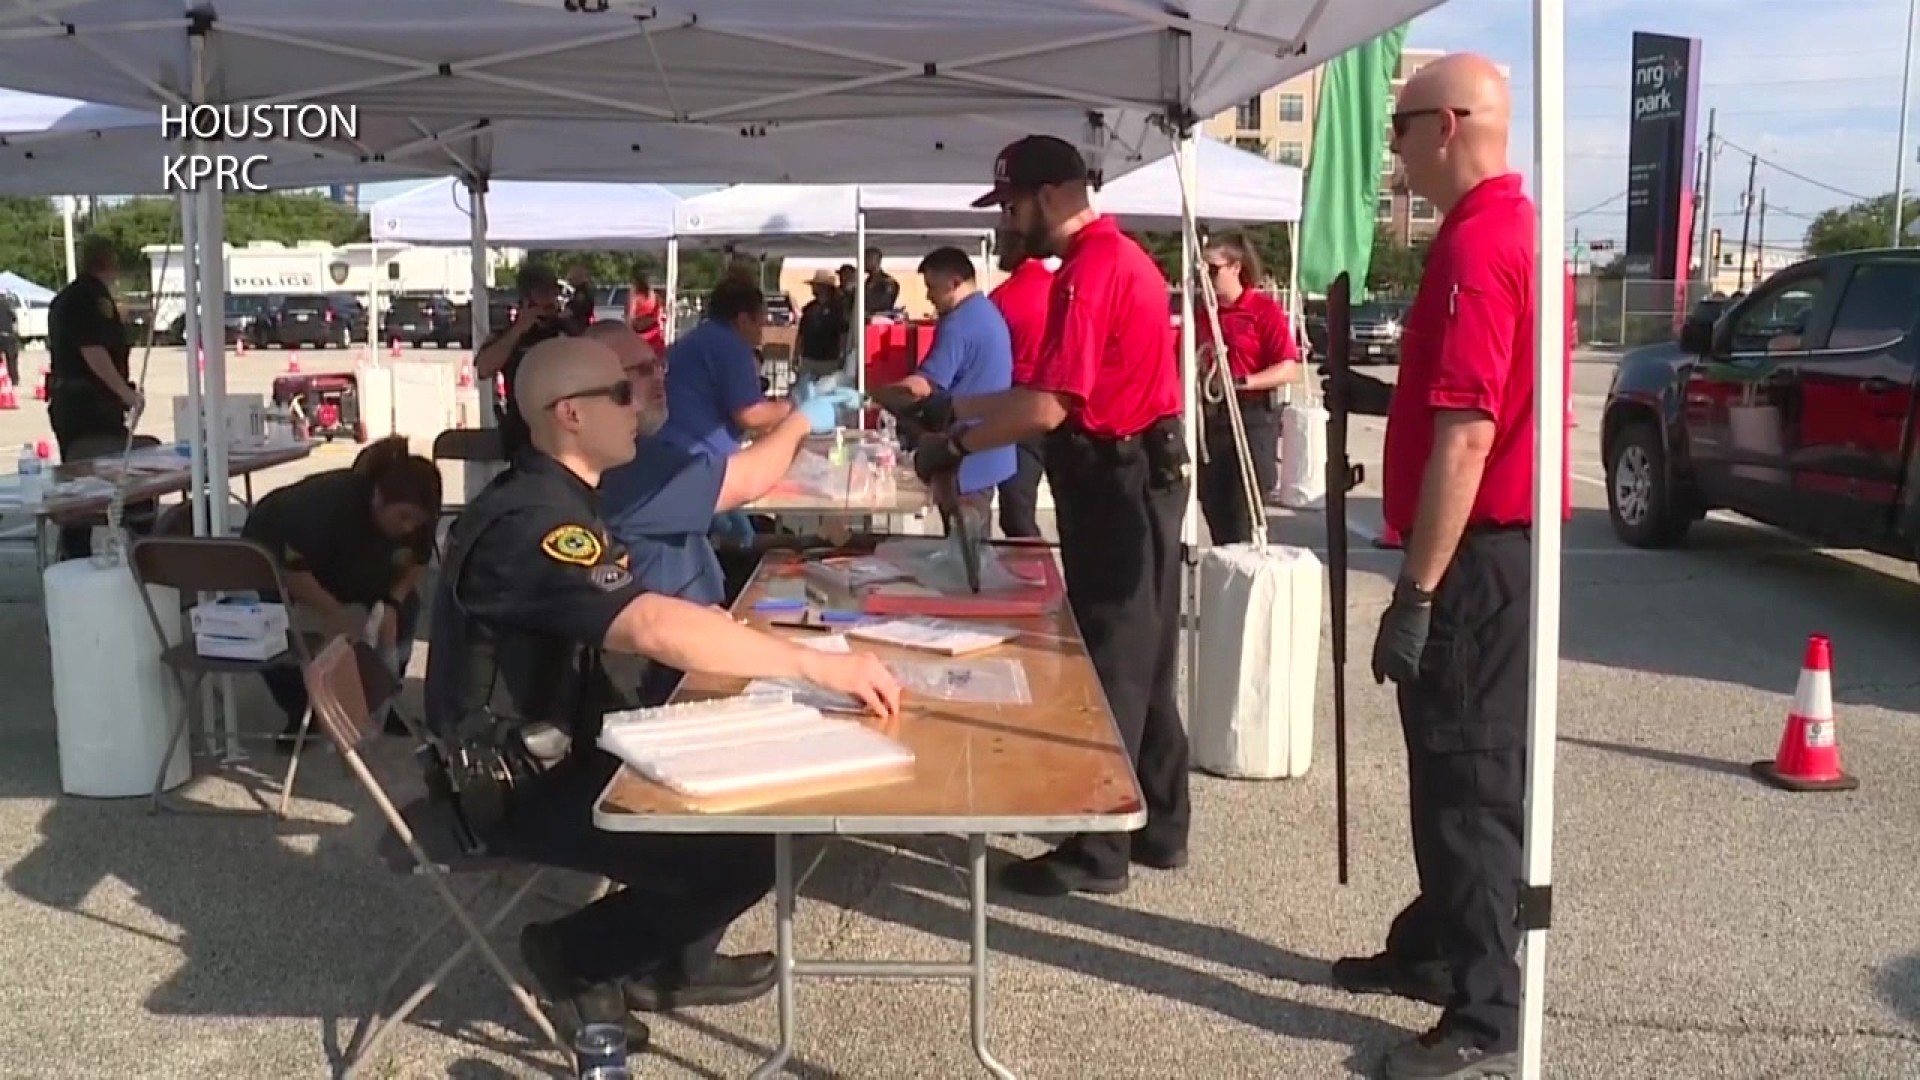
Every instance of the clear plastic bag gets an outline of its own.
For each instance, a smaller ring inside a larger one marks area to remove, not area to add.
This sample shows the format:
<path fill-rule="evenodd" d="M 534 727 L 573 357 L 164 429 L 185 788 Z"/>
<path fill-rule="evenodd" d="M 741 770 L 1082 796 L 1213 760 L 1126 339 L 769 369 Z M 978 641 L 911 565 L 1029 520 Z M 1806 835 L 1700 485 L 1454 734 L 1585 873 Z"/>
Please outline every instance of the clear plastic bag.
<path fill-rule="evenodd" d="M 970 592 L 966 571 L 964 551 L 956 534 L 951 533 L 945 538 L 890 541 L 879 546 L 875 554 L 912 577 L 915 582 L 940 593 L 952 595 Z M 968 520 L 970 541 L 978 545 L 981 592 L 1003 592 L 1032 587 L 1032 583 L 1006 567 L 992 546 L 984 542 L 986 513 L 981 511 L 978 521 L 970 514 Z"/>
<path fill-rule="evenodd" d="M 1027 705 L 1032 703 L 1031 689 L 1021 662 L 1015 658 L 995 657 L 963 660 L 897 661 L 888 664 L 907 694 L 952 703 L 1000 705 Z"/>

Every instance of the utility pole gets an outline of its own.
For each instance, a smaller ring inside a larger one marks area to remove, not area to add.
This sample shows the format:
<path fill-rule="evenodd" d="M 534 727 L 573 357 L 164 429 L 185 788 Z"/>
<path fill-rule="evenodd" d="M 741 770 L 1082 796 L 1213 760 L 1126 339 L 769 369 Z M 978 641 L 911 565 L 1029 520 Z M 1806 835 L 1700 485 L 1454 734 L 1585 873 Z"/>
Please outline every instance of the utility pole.
<path fill-rule="evenodd" d="M 1920 0 L 1909 0 L 1909 9 L 1904 60 L 1894 195 L 1892 214 L 1892 247 L 1901 247 L 1904 204 L 1908 125 L 1915 45 L 1916 21 L 1920 19 Z"/>
<path fill-rule="evenodd" d="M 1767 194 L 1764 188 L 1760 191 L 1757 236 L 1754 259 L 1754 280 L 1756 287 L 1764 277 L 1763 271 L 1766 255 L 1765 234 L 1767 206 Z"/>
<path fill-rule="evenodd" d="M 1739 279 L 1738 290 L 1745 291 L 1747 284 L 1749 238 L 1754 208 L 1757 155 L 1750 154 L 1750 163 L 1749 174 L 1743 199 L 1743 221 L 1741 237 Z"/>
<path fill-rule="evenodd" d="M 1712 245 L 1713 195 L 1713 175 L 1717 146 L 1717 109 L 1710 109 L 1708 131 L 1704 157 L 1702 196 L 1700 201 L 1702 222 L 1701 235 L 1701 281 L 1706 291 L 1711 291 L 1714 273 Z"/>

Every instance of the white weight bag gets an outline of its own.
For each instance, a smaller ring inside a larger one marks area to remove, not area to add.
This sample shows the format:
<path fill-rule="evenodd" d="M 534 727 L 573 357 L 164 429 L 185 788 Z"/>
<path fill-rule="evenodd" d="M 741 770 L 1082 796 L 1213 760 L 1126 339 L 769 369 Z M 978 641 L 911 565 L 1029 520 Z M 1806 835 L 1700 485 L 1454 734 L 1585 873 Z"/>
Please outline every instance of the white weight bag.
<path fill-rule="evenodd" d="M 1197 682 L 1189 728 L 1192 762 L 1207 772 L 1233 778 L 1256 779 L 1299 778 L 1308 772 L 1312 755 L 1324 569 L 1316 554 L 1305 548 L 1233 544 L 1203 549 L 1199 562 L 1198 609 L 1200 617 Z"/>
<path fill-rule="evenodd" d="M 1280 445 L 1280 471 L 1279 492 L 1282 505 L 1294 509 L 1321 509 L 1325 497 L 1325 466 L 1327 454 L 1327 429 L 1331 414 L 1317 403 L 1286 407 L 1282 414 Z"/>

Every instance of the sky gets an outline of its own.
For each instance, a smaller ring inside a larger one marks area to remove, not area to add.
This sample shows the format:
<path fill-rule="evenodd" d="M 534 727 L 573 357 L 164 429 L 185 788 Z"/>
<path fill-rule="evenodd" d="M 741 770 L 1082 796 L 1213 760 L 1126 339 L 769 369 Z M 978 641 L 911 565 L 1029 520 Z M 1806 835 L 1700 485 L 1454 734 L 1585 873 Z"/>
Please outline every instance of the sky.
<path fill-rule="evenodd" d="M 1706 142 L 1707 110 L 1718 108 L 1717 134 L 1726 143 L 1714 165 L 1713 218 L 1726 243 L 1738 243 L 1750 153 L 1760 156 L 1754 183 L 1767 194 L 1767 248 L 1797 247 L 1811 218 L 1824 209 L 1894 190 L 1909 0 L 1567 0 L 1567 201 L 1569 238 L 1622 240 L 1624 235 L 1631 38 L 1635 30 L 1701 39 L 1698 140 Z M 1531 0 L 1455 0 L 1414 22 L 1407 46 L 1478 51 L 1511 67 L 1516 116 L 1511 158 L 1525 172 L 1532 173 L 1534 117 Z M 1912 160 L 1920 140 L 1909 139 L 1907 186 L 1920 188 L 1920 165 Z"/>
<path fill-rule="evenodd" d="M 1631 34 L 1638 30 L 1702 39 L 1698 139 L 1705 141 L 1707 109 L 1718 108 L 1718 135 L 1727 142 L 1714 165 L 1713 220 L 1728 243 L 1737 243 L 1750 152 L 1760 156 L 1755 185 L 1767 193 L 1766 243 L 1769 248 L 1797 248 L 1808 223 L 1822 209 L 1893 190 L 1908 1 L 1901 0 L 1567 0 L 1567 198 L 1569 238 L 1622 240 L 1624 231 Z M 1532 0 L 1454 0 L 1413 23 L 1408 46 L 1482 52 L 1511 68 L 1516 116 L 1512 160 L 1531 174 L 1533 122 Z M 365 186 L 362 204 L 409 189 L 414 181 Z M 1909 186 L 1920 187 L 1920 165 L 1911 160 L 1916 141 L 1909 142 Z"/>

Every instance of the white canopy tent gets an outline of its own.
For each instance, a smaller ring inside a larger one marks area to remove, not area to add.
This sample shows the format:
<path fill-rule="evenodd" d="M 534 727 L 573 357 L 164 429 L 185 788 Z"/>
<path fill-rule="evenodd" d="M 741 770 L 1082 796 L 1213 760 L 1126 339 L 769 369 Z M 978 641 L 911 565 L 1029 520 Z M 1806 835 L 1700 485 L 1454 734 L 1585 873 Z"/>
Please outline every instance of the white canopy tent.
<path fill-rule="evenodd" d="M 1223 110 L 1438 4 L 1435 0 L 1189 0 L 1178 14 L 1147 0 L 980 0 L 960 5 L 877 0 L 693 0 L 655 5 L 614 1 L 605 11 L 565 12 L 565 0 L 343 0 L 323 7 L 283 0 L 181 0 L 23 0 L 0 27 L 0 79 L 13 87 L 150 109 L 163 102 L 353 104 L 368 113 L 357 138 L 341 141 L 374 162 L 467 152 L 459 172 L 478 188 L 528 156 L 495 125 L 521 120 L 621 121 L 631 125 L 628 151 L 593 163 L 607 173 L 566 179 L 638 179 L 620 166 L 704 139 L 759 150 L 736 159 L 740 171 L 706 177 L 647 175 L 647 180 L 947 180 L 975 169 L 984 180 L 994 150 L 1016 135 L 1042 131 L 1078 142 L 1110 179 L 1178 144 L 1189 257 L 1183 261 L 1183 355 L 1190 417 L 1196 370 L 1191 302 L 1198 171 L 1191 134 L 1197 119 Z M 1522 1078 L 1540 1076 L 1558 658 L 1564 299 L 1564 0 L 1535 0 L 1534 183 L 1539 212 L 1536 300 L 1537 392 L 1556 422 L 1538 424 L 1523 1001 Z M 208 308 L 220 306 L 220 200 L 206 192 L 188 204 L 203 244 Z M 224 351 L 218 334 L 206 342 L 208 379 L 223 385 Z M 213 447 L 212 480 L 225 483 L 224 447 Z M 886 135 L 886 153 L 848 148 Z M 484 238 L 484 199 L 475 202 L 475 232 Z M 213 526 L 224 531 L 225 504 L 216 499 Z M 223 413 L 218 392 L 211 397 L 216 431 Z M 1191 511 L 1184 539 L 1198 535 Z"/>
<path fill-rule="evenodd" d="M 505 246 L 565 249 L 618 249 L 662 247 L 674 236 L 674 213 L 683 198 L 664 187 L 650 183 L 497 182 L 488 191 L 487 241 Z M 467 244 L 472 238 L 473 203 L 471 190 L 459 179 L 443 178 L 372 204 L 368 211 L 373 241 L 439 245 Z"/>

